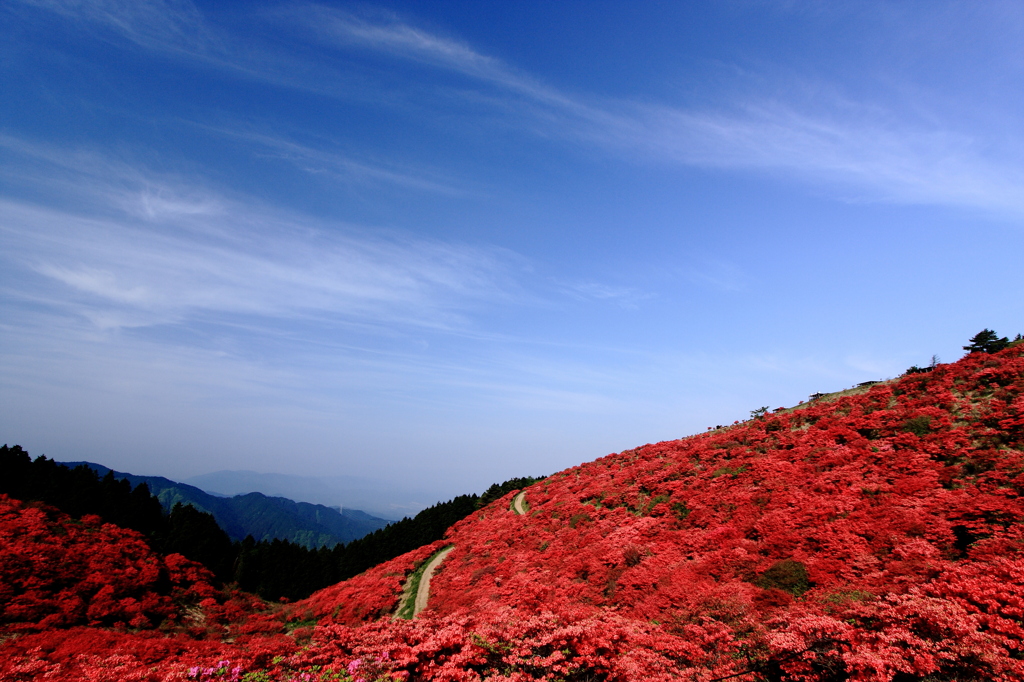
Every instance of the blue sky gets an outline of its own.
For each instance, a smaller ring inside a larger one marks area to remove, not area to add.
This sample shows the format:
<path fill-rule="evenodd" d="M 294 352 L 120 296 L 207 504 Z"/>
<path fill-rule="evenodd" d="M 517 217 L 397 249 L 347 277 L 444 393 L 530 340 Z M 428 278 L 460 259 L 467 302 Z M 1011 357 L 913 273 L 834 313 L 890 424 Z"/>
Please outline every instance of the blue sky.
<path fill-rule="evenodd" d="M 417 3 L 271 3 L 41 0 L 3 4 L 0 22 L 0 439 L 61 460 L 91 459 L 121 470 L 183 478 L 222 469 L 373 477 L 450 496 L 518 475 L 547 473 L 615 451 L 690 434 L 744 417 L 755 407 L 793 405 L 811 393 L 897 375 L 911 365 L 958 358 L 968 338 L 986 326 L 1008 335 L 1024 331 L 1024 11 L 1017 2 Z"/>

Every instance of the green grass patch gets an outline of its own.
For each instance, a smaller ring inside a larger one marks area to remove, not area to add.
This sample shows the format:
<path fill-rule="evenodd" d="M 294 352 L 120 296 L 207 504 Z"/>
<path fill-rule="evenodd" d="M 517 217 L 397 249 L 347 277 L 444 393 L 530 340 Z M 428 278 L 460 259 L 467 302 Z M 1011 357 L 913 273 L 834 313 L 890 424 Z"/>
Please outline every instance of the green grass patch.
<path fill-rule="evenodd" d="M 289 621 L 285 623 L 285 630 L 289 634 L 295 630 L 301 628 L 315 627 L 318 623 L 318 619 L 310 617 L 305 619 Z"/>
<path fill-rule="evenodd" d="M 592 521 L 591 517 L 586 513 L 581 513 L 572 515 L 569 521 L 570 527 L 575 529 L 578 524 L 582 522 L 584 523 Z"/>

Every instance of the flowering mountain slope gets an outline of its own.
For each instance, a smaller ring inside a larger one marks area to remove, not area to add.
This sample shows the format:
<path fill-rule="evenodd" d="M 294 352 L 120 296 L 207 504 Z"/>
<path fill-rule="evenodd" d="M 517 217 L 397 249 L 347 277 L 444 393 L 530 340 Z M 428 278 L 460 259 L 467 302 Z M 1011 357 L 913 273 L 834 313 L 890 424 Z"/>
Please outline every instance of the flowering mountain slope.
<path fill-rule="evenodd" d="M 18 679 L 13 670 L 44 670 L 55 679 L 81 679 L 108 660 L 118 679 L 235 679 L 638 680 L 1018 680 L 1024 674 L 1024 345 L 993 354 L 973 353 L 959 362 L 831 400 L 824 399 L 691 438 L 644 446 L 569 469 L 524 489 L 525 515 L 511 510 L 512 492 L 455 525 L 444 538 L 268 615 L 237 608 L 219 637 L 210 628 L 183 653 L 144 657 L 137 653 L 169 646 L 152 631 L 109 636 L 107 659 L 57 657 L 72 646 L 45 645 L 45 633 L 14 637 L 0 647 L 0 679 Z M 453 547 L 432 578 L 427 609 L 411 620 L 394 618 L 406 577 L 439 549 Z M 97 631 L 81 627 L 50 638 L 68 642 Z M 218 661 L 236 660 L 237 673 Z"/>
<path fill-rule="evenodd" d="M 496 638 L 521 636 L 502 629 L 541 616 L 564 628 L 573 623 L 602 632 L 579 636 L 596 640 L 565 656 L 567 665 L 628 674 L 625 662 L 602 657 L 618 650 L 616 636 L 642 647 L 649 672 L 720 676 L 754 669 L 761 673 L 889 679 L 898 675 L 1023 676 L 1024 520 L 1024 360 L 1018 347 L 997 355 L 973 354 L 959 362 L 833 401 L 826 400 L 691 438 L 641 447 L 567 470 L 525 490 L 529 511 L 522 517 L 509 509 L 512 494 L 453 528 L 445 542 L 455 547 L 433 578 L 430 603 L 421 631 L 458 624 L 501 629 Z M 371 594 L 388 569 L 382 567 L 311 597 L 307 603 L 326 621 L 355 624 L 354 609 L 332 609 L 340 593 L 359 602 L 358 591 Z M 568 641 L 538 645 L 534 636 L 523 636 L 536 653 L 557 657 Z M 470 641 L 458 656 L 475 647 L 484 659 L 487 646 Z"/>
<path fill-rule="evenodd" d="M 211 584 L 213 575 L 201 565 L 176 554 L 164 556 L 154 554 L 139 533 L 102 522 L 98 516 L 87 515 L 76 521 L 43 505 L 27 506 L 0 494 L 0 544 L 4 548 L 0 565 L 0 622 L 15 630 L 34 630 L 82 624 L 145 627 L 167 620 L 176 620 L 181 615 L 176 604 L 212 598 L 216 593 Z"/>

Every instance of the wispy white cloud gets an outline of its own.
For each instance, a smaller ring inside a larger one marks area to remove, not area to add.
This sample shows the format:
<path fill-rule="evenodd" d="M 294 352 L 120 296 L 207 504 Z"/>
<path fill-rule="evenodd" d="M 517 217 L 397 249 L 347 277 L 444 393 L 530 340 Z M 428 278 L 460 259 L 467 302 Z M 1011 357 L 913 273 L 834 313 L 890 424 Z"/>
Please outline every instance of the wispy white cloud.
<path fill-rule="evenodd" d="M 52 300 L 108 327 L 175 323 L 208 313 L 285 318 L 333 318 L 384 326 L 397 324 L 439 329 L 467 328 L 466 313 L 478 306 L 512 301 L 523 294 L 515 276 L 522 259 L 500 249 L 430 240 L 395 231 L 372 230 L 312 218 L 265 205 L 251 197 L 233 197 L 176 176 L 156 173 L 88 151 L 68 152 L 6 136 L 0 143 L 18 161 L 0 166 L 11 186 L 28 185 L 48 197 L 44 206 L 8 198 L 0 199 L 0 257 L 11 271 L 31 272 L 53 285 L 47 289 Z M 18 278 L 9 278 L 7 295 L 40 300 L 39 282 L 17 286 Z"/>
<path fill-rule="evenodd" d="M 566 109 L 580 106 L 566 95 L 494 57 L 481 53 L 469 45 L 454 38 L 436 35 L 405 22 L 393 15 L 384 21 L 367 19 L 351 13 L 321 5 L 296 5 L 279 14 L 305 27 L 328 44 L 338 47 L 350 47 L 361 48 L 457 72 L 520 94 L 536 101 Z"/>
<path fill-rule="evenodd" d="M 1024 167 L 1018 159 L 987 155 L 988 142 L 973 135 L 939 127 L 893 122 L 891 116 L 878 116 L 876 106 L 849 107 L 845 102 L 821 102 L 813 113 L 777 103 L 749 104 L 737 112 L 717 113 L 687 111 L 661 106 L 638 106 L 636 116 L 620 118 L 617 130 L 611 127 L 592 133 L 621 148 L 639 149 L 653 157 L 695 166 L 785 172 L 810 183 L 827 183 L 850 188 L 844 193 L 855 199 L 973 207 L 1016 213 L 1024 212 Z"/>
<path fill-rule="evenodd" d="M 306 59 L 293 57 L 287 51 L 253 41 L 252 37 L 227 30 L 210 21 L 191 0 L 14 0 L 20 4 L 60 16 L 72 25 L 76 31 L 97 35 L 112 42 L 125 41 L 151 53 L 222 71 L 236 78 L 264 82 L 278 87 L 337 95 L 347 90 L 345 80 L 336 73 L 327 73 Z"/>
<path fill-rule="evenodd" d="M 217 127 L 195 124 L 200 127 L 216 134 L 236 139 L 267 155 L 271 155 L 286 161 L 298 168 L 312 174 L 330 174 L 346 181 L 387 184 L 404 188 L 449 195 L 460 195 L 466 192 L 455 182 L 436 171 L 357 159 L 352 156 L 295 142 L 282 136 L 251 130 L 246 126 L 237 126 L 233 128 Z"/>
<path fill-rule="evenodd" d="M 87 148 L 66 148 L 28 140 L 0 133 L 0 150 L 5 151 L 5 163 L 0 163 L 0 175 L 10 187 L 32 187 L 34 193 L 46 194 L 49 205 L 77 204 L 80 211 L 105 213 L 110 211 L 148 220 L 222 215 L 226 209 L 219 196 L 197 183 L 189 183 L 179 176 L 143 172 L 136 164 Z"/>
<path fill-rule="evenodd" d="M 820 87 L 810 88 L 821 96 L 815 103 L 786 102 L 763 96 L 740 96 L 733 106 L 714 109 L 606 99 L 563 92 L 453 38 L 438 36 L 393 17 L 385 21 L 374 21 L 319 6 L 306 6 L 293 12 L 336 46 L 360 48 L 462 74 L 516 96 L 506 101 L 491 99 L 496 105 L 510 107 L 527 129 L 598 145 L 635 159 L 660 161 L 695 166 L 787 174 L 801 181 L 840 187 L 840 195 L 849 199 L 960 206 L 1018 214 L 1024 211 L 1024 164 L 1021 159 L 993 154 L 991 141 L 942 123 L 941 114 L 915 110 L 912 117 L 876 102 L 853 103 Z"/>
<path fill-rule="evenodd" d="M 266 19 L 302 28 L 307 39 L 333 50 L 364 51 L 458 74 L 495 92 L 476 100 L 506 110 L 512 123 L 526 131 L 600 148 L 632 160 L 773 174 L 822 187 L 842 199 L 968 207 L 1018 215 L 1024 212 L 1024 162 L 1011 152 L 1024 144 L 999 144 L 978 131 L 961 128 L 918 103 L 911 112 L 878 101 L 850 103 L 831 88 L 807 87 L 822 96 L 813 101 L 779 100 L 777 95 L 736 94 L 733 104 L 710 108 L 613 99 L 564 91 L 460 40 L 425 30 L 397 16 L 358 14 L 316 4 L 296 4 L 265 11 Z M 318 91 L 332 96 L 353 97 L 351 89 L 333 87 L 321 77 L 340 83 L 347 77 L 335 67 L 314 66 L 280 50 L 240 44 L 223 30 L 215 30 L 187 0 L 98 0 L 86 3 L 63 0 L 24 0 L 73 19 L 108 28 L 147 49 L 188 54 L 210 63 L 287 87 Z M 344 174 L 445 192 L 448 183 L 398 169 L 336 155 L 332 158 L 277 140 L 278 152 L 311 170 L 322 167 Z M 451 95 L 467 97 L 465 90 Z"/>
<path fill-rule="evenodd" d="M 86 149 L 68 149 L 22 139 L 0 133 L 0 149 L 18 158 L 19 164 L 0 164 L 0 175 L 15 183 L 27 181 L 36 186 L 60 187 L 62 192 L 93 198 L 142 218 L 153 219 L 174 215 L 183 217 L 222 214 L 226 210 L 219 197 L 208 190 L 179 178 L 140 173 L 137 165 Z M 250 125 L 238 124 L 235 128 L 186 123 L 215 135 L 239 141 L 254 156 L 275 157 L 313 175 L 329 175 L 341 183 L 382 186 L 450 196 L 462 196 L 468 193 L 463 184 L 432 169 L 392 163 L 363 160 L 330 150 L 297 143 L 281 135 L 252 130 Z"/>
<path fill-rule="evenodd" d="M 180 322 L 204 313 L 247 315 L 280 318 L 337 316 L 377 324 L 409 324 L 436 328 L 463 326 L 463 313 L 479 301 L 508 299 L 514 286 L 500 252 L 398 236 L 375 236 L 311 225 L 288 217 L 235 205 L 214 218 L 189 215 L 187 227 L 176 223 L 181 217 L 164 215 L 151 221 L 98 219 L 5 201 L 0 203 L 0 235 L 9 268 L 26 263 L 34 272 L 68 288 L 66 302 L 83 313 L 114 310 L 119 314 L 103 318 L 130 325 Z M 207 231 L 201 223 L 214 222 Z"/>
<path fill-rule="evenodd" d="M 728 293 L 743 291 L 747 286 L 747 275 L 743 270 L 734 264 L 717 258 L 704 258 L 700 263 L 682 268 L 680 272 L 681 276 L 692 283 L 701 287 Z"/>
<path fill-rule="evenodd" d="M 50 193 L 66 193 L 75 200 L 59 207 L 0 197 L 0 265 L 7 276 L 0 282 L 6 324 L 0 325 L 7 349 L 0 356 L 0 379 L 25 385 L 52 385 L 57 359 L 67 367 L 62 380 L 119 391 L 127 385 L 150 399 L 154 390 L 134 383 L 174 384 L 183 396 L 195 385 L 203 392 L 234 393 L 267 402 L 292 402 L 316 420 L 342 405 L 376 395 L 413 412 L 447 403 L 447 409 L 474 409 L 475 399 L 535 413 L 542 408 L 580 415 L 593 410 L 610 412 L 623 401 L 605 392 L 607 384 L 629 385 L 637 380 L 631 373 L 573 356 L 581 352 L 619 357 L 616 349 L 586 349 L 530 340 L 529 329 L 517 336 L 504 335 L 482 323 L 502 310 L 552 304 L 551 297 L 567 291 L 563 285 L 536 294 L 522 283 L 524 259 L 504 250 L 414 237 L 408 234 L 335 224 L 204 189 L 189 182 L 83 152 L 61 155 L 59 150 L 8 138 L 5 147 L 35 160 L 31 178 L 51 177 Z M 639 295 L 633 290 L 592 281 L 578 285 L 572 295 L 622 304 Z"/>
<path fill-rule="evenodd" d="M 602 301 L 612 303 L 624 308 L 636 308 L 641 300 L 652 298 L 653 294 L 636 288 L 611 285 L 606 283 L 591 281 L 585 281 L 566 284 L 564 288 L 565 292 L 577 299 Z"/>
<path fill-rule="evenodd" d="M 194 4 L 188 0 L 20 0 L 23 4 L 49 10 L 86 26 L 95 26 L 110 30 L 143 47 L 165 51 L 196 53 L 208 52 L 217 45 L 217 40 Z"/>
<path fill-rule="evenodd" d="M 116 275 L 109 270 L 100 270 L 87 266 L 83 266 L 76 269 L 54 265 L 43 262 L 36 267 L 38 272 L 84 293 L 93 294 L 102 299 L 110 302 L 144 306 L 154 298 L 152 294 L 144 285 L 127 288 L 117 281 Z"/>

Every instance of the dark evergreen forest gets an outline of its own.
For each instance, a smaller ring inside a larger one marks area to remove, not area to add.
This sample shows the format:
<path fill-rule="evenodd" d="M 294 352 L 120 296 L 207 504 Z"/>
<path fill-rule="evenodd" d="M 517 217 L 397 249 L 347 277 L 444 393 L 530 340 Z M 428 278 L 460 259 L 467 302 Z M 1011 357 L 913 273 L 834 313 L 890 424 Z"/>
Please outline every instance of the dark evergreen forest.
<path fill-rule="evenodd" d="M 535 483 L 539 478 L 523 477 L 490 486 L 483 495 L 463 495 L 431 507 L 352 542 L 330 548 L 311 549 L 285 540 L 257 541 L 250 536 L 240 542 L 233 542 L 211 514 L 177 503 L 167 514 L 144 482 L 135 486 L 109 472 L 101 478 L 93 468 L 83 465 L 72 468 L 42 456 L 33 459 L 19 446 L 4 445 L 0 449 L 0 493 L 27 502 L 41 502 L 55 507 L 75 518 L 94 513 L 108 522 L 143 533 L 154 550 L 167 554 L 179 553 L 208 567 L 222 585 L 231 584 L 269 600 L 301 599 L 322 588 L 352 577 L 371 567 L 426 544 L 442 539 L 447 529 L 482 506 L 510 492 Z"/>

